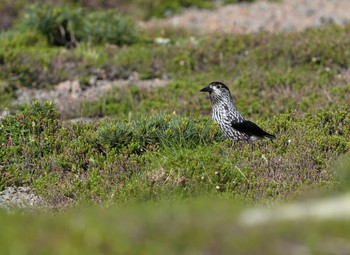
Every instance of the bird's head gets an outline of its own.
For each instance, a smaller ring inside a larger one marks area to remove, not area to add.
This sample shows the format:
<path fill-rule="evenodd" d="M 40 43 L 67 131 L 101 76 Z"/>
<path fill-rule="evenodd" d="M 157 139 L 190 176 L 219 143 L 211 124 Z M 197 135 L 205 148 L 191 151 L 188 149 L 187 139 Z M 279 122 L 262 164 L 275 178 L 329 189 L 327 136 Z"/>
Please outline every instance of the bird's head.
<path fill-rule="evenodd" d="M 231 95 L 229 89 L 224 83 L 216 81 L 213 81 L 215 82 L 211 82 L 207 87 L 205 87 L 199 91 L 204 92 L 208 92 L 210 96 L 210 98 L 213 104 L 219 102 L 223 100 L 232 100 Z"/>

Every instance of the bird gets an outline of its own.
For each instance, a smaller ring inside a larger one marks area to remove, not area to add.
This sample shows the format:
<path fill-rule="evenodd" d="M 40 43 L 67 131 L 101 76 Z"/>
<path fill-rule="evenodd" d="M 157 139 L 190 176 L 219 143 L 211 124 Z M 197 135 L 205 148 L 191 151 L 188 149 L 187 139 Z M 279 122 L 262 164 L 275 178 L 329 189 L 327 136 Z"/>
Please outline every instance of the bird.
<path fill-rule="evenodd" d="M 218 81 L 214 81 L 199 91 L 204 92 L 208 92 L 209 96 L 212 106 L 212 117 L 214 121 L 218 124 L 220 129 L 225 137 L 230 139 L 234 141 L 245 141 L 249 143 L 253 143 L 258 140 L 264 139 L 268 139 L 272 140 L 276 138 L 275 135 L 269 134 L 256 124 L 248 120 L 240 114 L 236 108 L 229 89 L 224 83 Z"/>

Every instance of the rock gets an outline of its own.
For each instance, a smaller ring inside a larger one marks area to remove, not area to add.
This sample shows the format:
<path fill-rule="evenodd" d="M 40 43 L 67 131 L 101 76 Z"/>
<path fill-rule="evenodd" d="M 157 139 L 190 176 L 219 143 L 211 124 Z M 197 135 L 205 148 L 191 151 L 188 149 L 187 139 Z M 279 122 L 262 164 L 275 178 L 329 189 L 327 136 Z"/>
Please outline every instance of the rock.
<path fill-rule="evenodd" d="M 30 187 L 5 187 L 3 191 L 0 192 L 0 208 L 3 209 L 19 208 L 26 209 L 30 209 L 48 207 L 47 203 L 34 193 L 33 192 Z"/>
<path fill-rule="evenodd" d="M 10 111 L 6 109 L 2 111 L 0 111 L 0 119 L 3 118 L 4 118 L 10 114 Z"/>
<path fill-rule="evenodd" d="M 346 193 L 337 196 L 299 202 L 291 203 L 273 208 L 254 208 L 243 211 L 239 218 L 240 223 L 247 226 L 252 226 L 264 224 L 269 224 L 273 222 L 286 221 L 305 221 L 305 219 L 330 220 L 350 220 L 350 193 Z"/>

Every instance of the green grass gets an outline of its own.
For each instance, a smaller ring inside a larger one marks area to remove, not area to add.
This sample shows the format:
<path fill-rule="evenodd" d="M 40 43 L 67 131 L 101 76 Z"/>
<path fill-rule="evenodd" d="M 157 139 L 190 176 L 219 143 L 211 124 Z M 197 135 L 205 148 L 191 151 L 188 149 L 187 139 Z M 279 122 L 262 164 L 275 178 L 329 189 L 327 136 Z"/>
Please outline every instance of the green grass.
<path fill-rule="evenodd" d="M 79 123 L 64 123 L 58 116 L 52 103 L 40 104 L 36 103 L 17 114 L 0 120 L 2 150 L 0 156 L 2 169 L 0 182 L 1 186 L 30 184 L 36 191 L 55 206 L 65 201 L 96 203 L 111 200 L 117 203 L 124 203 L 128 201 L 158 201 L 165 198 L 190 197 L 200 194 L 221 194 L 228 197 L 242 197 L 250 201 L 269 203 L 278 200 L 288 200 L 298 197 L 299 192 L 320 187 L 332 190 L 337 187 L 333 164 L 338 158 L 349 150 L 350 114 L 346 109 L 335 111 L 323 111 L 312 114 L 302 114 L 294 112 L 279 115 L 264 122 L 258 121 L 259 125 L 277 135 L 278 139 L 273 142 L 263 141 L 257 144 L 253 150 L 250 144 L 238 143 L 233 144 L 223 140 L 216 125 L 208 118 L 204 118 L 197 115 L 182 116 L 171 114 L 154 113 L 136 117 L 129 121 L 113 119 L 83 124 Z"/>
<path fill-rule="evenodd" d="M 156 201 L 166 197 L 170 198 L 195 196 L 199 193 L 220 194 L 230 197 L 244 197 L 247 201 L 264 202 L 293 199 L 305 190 L 321 187 L 335 189 L 334 161 L 349 150 L 349 83 L 346 74 L 349 63 L 350 26 L 330 26 L 301 32 L 288 34 L 274 34 L 264 33 L 235 36 L 220 35 L 216 37 L 182 38 L 183 34 L 173 34 L 169 45 L 158 45 L 150 41 L 123 47 L 104 45 L 83 44 L 72 50 L 50 46 L 44 36 L 33 32 L 20 34 L 10 32 L 3 34 L 3 43 L 0 49 L 2 89 L 6 100 L 20 87 L 44 88 L 65 79 L 89 79 L 91 74 L 104 79 L 124 78 L 136 70 L 143 79 L 166 76 L 173 78 L 164 88 L 142 89 L 132 85 L 113 89 L 106 96 L 82 103 L 71 116 L 112 116 L 112 119 L 82 124 L 64 122 L 56 112 L 52 104 L 35 104 L 21 107 L 19 113 L 1 120 L 1 173 L 0 186 L 28 183 L 55 206 L 70 201 L 78 203 L 88 201 L 92 203 L 112 200 L 118 203 L 129 201 Z M 254 151 L 246 144 L 231 144 L 220 139 L 216 125 L 207 117 L 200 116 L 210 114 L 210 104 L 206 95 L 198 91 L 212 80 L 228 81 L 237 106 L 242 113 L 279 138 L 273 143 L 259 142 Z M 9 103 L 1 103 L 5 108 Z"/>
<path fill-rule="evenodd" d="M 142 36 L 149 39 L 127 47 L 119 47 L 108 45 L 94 45 L 82 43 L 78 48 L 69 50 L 61 47 L 50 47 L 43 36 L 31 32 L 20 35 L 15 32 L 2 34 L 3 43 L 0 47 L 0 79 L 7 83 L 9 96 L 16 89 L 23 86 L 34 88 L 49 88 L 61 81 L 77 79 L 83 82 L 86 87 L 90 86 L 89 81 L 92 76 L 98 79 L 110 79 L 127 78 L 135 71 L 144 79 L 168 77 L 173 81 L 166 87 L 150 91 L 136 88 L 117 89 L 107 95 L 92 102 L 83 103 L 74 115 L 99 116 L 111 115 L 120 116 L 139 110 L 158 110 L 166 107 L 180 113 L 199 111 L 205 105 L 203 96 L 197 90 L 215 79 L 228 82 L 239 109 L 250 116 L 271 116 L 297 108 L 304 112 L 316 111 L 324 108 L 334 110 L 340 105 L 349 106 L 349 100 L 344 99 L 349 96 L 350 87 L 347 78 L 350 55 L 348 48 L 350 41 L 349 26 L 329 26 L 324 28 L 313 29 L 303 32 L 275 35 L 266 33 L 232 36 L 220 35 L 213 37 L 199 37 L 194 40 L 183 38 L 183 33 L 170 35 L 171 43 L 167 45 L 159 45 L 151 41 L 153 34 Z"/>

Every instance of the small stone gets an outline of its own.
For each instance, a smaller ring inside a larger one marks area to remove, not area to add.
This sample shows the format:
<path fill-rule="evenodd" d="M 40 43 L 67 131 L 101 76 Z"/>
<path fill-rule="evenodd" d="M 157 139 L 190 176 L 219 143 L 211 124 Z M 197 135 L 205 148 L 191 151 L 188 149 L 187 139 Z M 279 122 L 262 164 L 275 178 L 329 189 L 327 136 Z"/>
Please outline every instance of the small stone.
<path fill-rule="evenodd" d="M 22 209 L 39 206 L 43 206 L 44 202 L 37 195 L 33 193 L 31 193 L 31 188 L 29 187 L 5 187 L 5 189 L 1 192 L 0 199 L 0 208 L 4 208 L 8 209 L 15 208 L 24 208 Z"/>
<path fill-rule="evenodd" d="M 19 191 L 23 193 L 29 193 L 30 192 L 30 188 L 28 187 L 19 187 L 18 190 Z"/>
<path fill-rule="evenodd" d="M 1 197 L 3 197 L 4 201 L 7 201 L 11 199 L 11 196 L 9 194 L 5 194 Z"/>
<path fill-rule="evenodd" d="M 168 38 L 157 37 L 156 39 L 155 37 L 155 43 L 162 45 L 166 45 L 166 44 L 170 43 L 170 39 Z"/>
<path fill-rule="evenodd" d="M 16 192 L 16 189 L 13 187 L 8 187 L 7 190 L 10 194 L 12 194 Z"/>

